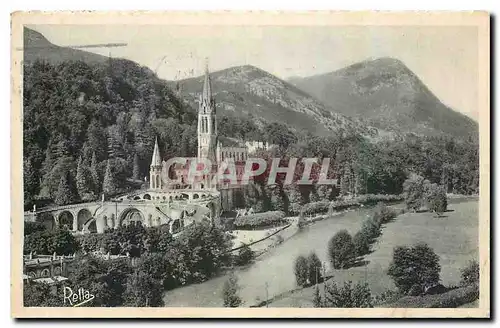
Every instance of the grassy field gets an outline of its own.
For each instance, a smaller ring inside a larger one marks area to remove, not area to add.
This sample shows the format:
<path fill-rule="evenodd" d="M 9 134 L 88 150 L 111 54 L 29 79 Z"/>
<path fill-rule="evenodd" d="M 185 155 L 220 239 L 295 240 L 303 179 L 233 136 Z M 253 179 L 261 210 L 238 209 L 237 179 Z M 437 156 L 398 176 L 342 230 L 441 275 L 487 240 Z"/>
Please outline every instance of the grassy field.
<path fill-rule="evenodd" d="M 477 258 L 478 250 L 478 201 L 468 201 L 449 205 L 450 212 L 445 213 L 445 217 L 437 218 L 429 213 L 408 213 L 400 216 L 383 228 L 382 235 L 374 246 L 374 252 L 365 257 L 369 265 L 343 270 L 328 270 L 334 277 L 335 281 L 342 282 L 348 280 L 357 281 L 365 281 L 369 284 L 373 294 L 378 294 L 387 289 L 394 289 L 393 282 L 385 273 L 392 258 L 392 251 L 395 246 L 423 242 L 428 243 L 441 258 L 441 278 L 444 285 L 456 284 L 460 279 L 460 269 L 470 260 Z M 371 213 L 373 209 L 360 209 L 317 222 L 259 258 L 255 263 L 248 268 L 236 271 L 241 288 L 240 295 L 244 302 L 243 306 L 251 306 L 269 298 L 276 298 L 269 306 L 282 307 L 312 307 L 312 287 L 291 292 L 296 289 L 295 278 L 293 272 L 293 260 L 299 255 L 315 251 L 322 261 L 327 261 L 326 248 L 328 240 L 341 229 L 347 229 L 352 235 L 359 229 L 362 221 Z M 166 306 L 222 307 L 221 289 L 226 277 L 221 276 L 200 284 L 183 287 L 167 292 L 164 297 Z M 266 292 L 266 282 L 268 287 Z"/>
<path fill-rule="evenodd" d="M 468 201 L 449 205 L 449 211 L 443 217 L 439 218 L 430 213 L 406 213 L 384 227 L 382 234 L 373 248 L 373 252 L 364 258 L 369 262 L 367 266 L 353 268 L 346 270 L 331 270 L 335 281 L 341 283 L 348 280 L 356 282 L 367 282 L 370 286 L 372 294 L 378 294 L 387 289 L 395 289 L 392 279 L 385 273 L 392 259 L 392 254 L 394 246 L 413 244 L 419 242 L 426 242 L 440 256 L 441 272 L 441 280 L 444 285 L 457 285 L 460 280 L 460 269 L 467 265 L 470 260 L 478 259 L 478 201 Z M 269 305 L 277 307 L 311 307 L 312 303 L 313 288 L 305 288 L 278 299 Z"/>

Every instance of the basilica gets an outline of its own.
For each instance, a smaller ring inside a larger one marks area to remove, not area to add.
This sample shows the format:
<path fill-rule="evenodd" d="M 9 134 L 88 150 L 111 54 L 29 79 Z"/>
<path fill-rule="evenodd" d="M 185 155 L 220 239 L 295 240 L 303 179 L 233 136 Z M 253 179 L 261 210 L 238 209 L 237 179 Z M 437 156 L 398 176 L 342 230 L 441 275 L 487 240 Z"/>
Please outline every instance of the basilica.
<path fill-rule="evenodd" d="M 241 180 L 242 173 L 248 156 L 260 150 L 267 150 L 268 146 L 266 142 L 256 141 L 249 141 L 243 142 L 236 140 L 230 140 L 226 138 L 219 138 L 217 131 L 216 108 L 216 101 L 212 94 L 212 88 L 210 76 L 207 65 L 205 72 L 203 88 L 199 98 L 197 133 L 198 148 L 197 153 L 197 158 L 208 159 L 216 167 L 220 163 L 229 158 L 234 160 L 237 179 Z M 221 201 L 223 209 L 231 209 L 233 205 L 234 194 L 241 192 L 239 184 L 232 184 L 228 182 L 218 183 L 213 183 L 211 176 L 204 176 L 188 182 L 188 164 L 177 164 L 171 167 L 166 167 L 166 161 L 161 156 L 157 140 L 156 139 L 150 167 L 149 190 L 159 192 L 177 190 L 216 191 L 220 192 Z"/>

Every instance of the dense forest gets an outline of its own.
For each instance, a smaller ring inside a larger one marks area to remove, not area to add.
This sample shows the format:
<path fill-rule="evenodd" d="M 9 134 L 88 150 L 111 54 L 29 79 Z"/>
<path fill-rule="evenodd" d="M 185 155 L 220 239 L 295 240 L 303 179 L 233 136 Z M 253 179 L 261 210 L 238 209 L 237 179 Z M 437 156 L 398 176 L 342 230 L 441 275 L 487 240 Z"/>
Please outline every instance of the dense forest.
<path fill-rule="evenodd" d="M 161 153 L 164 158 L 175 156 L 195 156 L 197 147 L 196 128 L 196 111 L 180 99 L 175 91 L 171 89 L 150 70 L 127 60 L 112 60 L 108 63 L 89 65 L 79 61 L 51 64 L 39 61 L 24 64 L 24 193 L 25 207 L 29 209 L 35 201 L 49 200 L 59 204 L 97 199 L 102 192 L 111 195 L 132 188 L 139 187 L 148 173 L 155 137 L 159 139 Z M 448 192 L 469 194 L 478 192 L 479 176 L 478 144 L 474 141 L 464 141 L 443 137 L 424 137 L 410 134 L 398 139 L 369 141 L 354 132 L 333 132 L 329 137 L 318 136 L 302 131 L 296 131 L 281 123 L 258 124 L 251 116 L 234 114 L 229 116 L 218 116 L 218 131 L 221 136 L 250 140 L 262 139 L 277 145 L 268 155 L 286 157 L 328 157 L 334 159 L 334 170 L 341 183 L 335 194 L 398 194 L 402 192 L 403 183 L 410 173 L 416 173 L 435 183 L 445 185 Z M 317 189 L 300 190 L 301 203 L 311 201 Z M 293 192 L 279 185 L 280 194 Z"/>

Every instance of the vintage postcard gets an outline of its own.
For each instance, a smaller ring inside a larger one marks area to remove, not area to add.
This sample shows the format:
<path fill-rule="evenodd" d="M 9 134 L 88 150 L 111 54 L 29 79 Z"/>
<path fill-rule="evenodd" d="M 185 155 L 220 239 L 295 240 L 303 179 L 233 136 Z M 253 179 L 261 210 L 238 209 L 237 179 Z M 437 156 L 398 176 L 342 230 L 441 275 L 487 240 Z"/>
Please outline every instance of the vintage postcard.
<path fill-rule="evenodd" d="M 12 14 L 12 216 L 12 317 L 222 317 L 486 318 L 490 316 L 490 195 L 489 14 L 482 12 L 17 12 Z"/>

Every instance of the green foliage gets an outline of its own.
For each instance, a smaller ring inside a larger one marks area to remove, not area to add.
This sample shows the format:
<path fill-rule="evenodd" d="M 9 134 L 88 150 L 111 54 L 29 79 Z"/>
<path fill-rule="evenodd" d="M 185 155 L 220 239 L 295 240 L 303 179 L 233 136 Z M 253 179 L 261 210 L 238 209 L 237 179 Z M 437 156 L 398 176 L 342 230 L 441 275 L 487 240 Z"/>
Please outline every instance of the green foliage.
<path fill-rule="evenodd" d="M 79 244 L 71 232 L 65 229 L 60 229 L 53 231 L 44 230 L 40 231 L 37 231 L 25 236 L 23 252 L 25 254 L 34 253 L 44 255 L 52 255 L 54 252 L 58 255 L 67 255 L 74 254 L 79 248 Z"/>
<path fill-rule="evenodd" d="M 323 307 L 323 302 L 319 289 L 319 285 L 315 285 L 317 286 L 314 289 L 313 304 L 315 308 L 319 308 Z"/>
<path fill-rule="evenodd" d="M 427 206 L 430 211 L 435 212 L 439 216 L 447 210 L 447 197 L 446 192 L 443 187 L 436 184 L 431 184 L 427 187 L 426 194 L 426 200 Z"/>
<path fill-rule="evenodd" d="M 353 240 L 355 251 L 356 256 L 362 256 L 368 254 L 370 251 L 370 246 L 372 242 L 372 238 L 370 238 L 370 234 L 363 230 L 360 230 L 354 235 Z"/>
<path fill-rule="evenodd" d="M 65 205 L 74 203 L 79 200 L 78 191 L 77 193 L 76 185 L 70 172 L 66 170 L 66 173 L 61 176 L 59 184 L 56 195 L 54 200 L 57 205 Z"/>
<path fill-rule="evenodd" d="M 420 209 L 424 205 L 425 195 L 426 188 L 428 188 L 429 181 L 424 179 L 422 176 L 415 174 L 411 174 L 409 178 L 404 182 L 403 186 L 405 201 L 407 209 L 416 211 Z"/>
<path fill-rule="evenodd" d="M 316 253 L 312 252 L 308 255 L 307 259 L 308 275 L 308 280 L 310 284 L 317 284 L 322 278 L 322 264 Z"/>
<path fill-rule="evenodd" d="M 401 292 L 405 294 L 415 291 L 423 291 L 427 287 L 433 286 L 439 282 L 441 269 L 438 255 L 426 244 L 418 244 L 412 247 L 404 246 L 395 247 L 392 261 L 388 270 L 388 275 L 392 277 L 396 285 Z"/>
<path fill-rule="evenodd" d="M 251 214 L 239 217 L 234 220 L 234 226 L 240 229 L 250 229 L 260 227 L 276 226 L 282 223 L 285 216 L 285 213 L 281 211 L 269 211 L 267 212 Z"/>
<path fill-rule="evenodd" d="M 295 259 L 294 266 L 294 270 L 296 281 L 298 286 L 303 287 L 307 286 L 309 273 L 307 257 L 300 255 Z"/>
<path fill-rule="evenodd" d="M 193 156 L 196 150 L 196 126 L 194 111 L 183 104 L 166 84 L 147 69 L 127 60 L 113 60 L 114 69 L 110 72 L 108 63 L 88 64 L 76 61 L 68 61 L 58 64 L 51 64 L 39 61 L 26 62 L 23 68 L 23 156 L 25 160 L 25 176 L 26 204 L 34 200 L 39 192 L 41 197 L 55 198 L 61 174 L 70 166 L 73 175 L 76 176 L 76 162 L 81 155 L 86 161 L 90 156 L 94 157 L 90 166 L 95 195 L 99 194 L 102 183 L 103 172 L 100 168 L 110 155 L 128 163 L 125 172 L 127 177 L 133 176 L 133 166 L 128 164 L 133 162 L 134 154 L 138 154 L 140 176 L 146 175 L 153 146 L 155 133 L 174 152 L 162 155 L 177 156 Z M 156 129 L 158 121 L 168 119 L 176 129 Z M 118 189 L 126 189 L 126 181 L 118 179 Z"/>
<path fill-rule="evenodd" d="M 353 286 L 351 281 L 346 282 L 343 287 L 339 288 L 333 280 L 331 283 L 326 284 L 326 290 L 325 299 L 323 307 L 334 308 L 369 308 L 373 307 L 373 301 L 368 284 L 363 284 L 359 283 Z"/>
<path fill-rule="evenodd" d="M 76 183 L 79 196 L 82 201 L 91 201 L 96 199 L 96 195 L 94 191 L 95 189 L 92 178 L 92 174 L 90 169 L 85 162 L 81 156 L 77 166 Z"/>
<path fill-rule="evenodd" d="M 128 259 L 106 260 L 87 255 L 76 259 L 71 265 L 70 270 L 69 279 L 73 285 L 71 289 L 76 290 L 82 286 L 92 294 L 95 295 L 95 299 L 87 305 L 97 307 L 102 306 L 111 307 L 122 306 L 124 302 L 124 294 L 129 276 L 133 271 Z"/>
<path fill-rule="evenodd" d="M 62 298 L 62 287 L 55 289 L 51 286 L 47 284 L 41 283 L 26 283 L 26 281 L 23 285 L 23 303 L 24 307 L 60 307 L 64 306 Z"/>
<path fill-rule="evenodd" d="M 470 263 L 465 267 L 461 270 L 461 280 L 460 285 L 462 286 L 475 285 L 479 285 L 480 272 L 479 263 L 476 261 L 470 261 Z"/>
<path fill-rule="evenodd" d="M 237 265 L 241 265 L 241 266 L 249 264 L 253 259 L 254 257 L 254 253 L 248 245 L 245 244 L 239 249 L 238 254 L 235 260 L 235 264 Z"/>
<path fill-rule="evenodd" d="M 165 305 L 162 298 L 162 286 L 159 280 L 153 278 L 149 272 L 145 272 L 141 270 L 137 270 L 128 278 L 125 291 L 123 296 L 124 302 L 123 306 L 138 307 L 161 307 Z"/>
<path fill-rule="evenodd" d="M 328 243 L 328 254 L 330 262 L 333 268 L 338 269 L 345 269 L 349 268 L 352 264 L 356 256 L 355 251 L 355 246 L 353 242 L 350 234 L 345 230 L 341 230 L 330 239 Z"/>
<path fill-rule="evenodd" d="M 102 189 L 105 195 L 110 196 L 116 194 L 118 191 L 118 187 L 116 179 L 114 169 L 113 171 L 111 167 L 112 163 L 111 160 L 108 160 L 106 165 L 106 169 L 103 182 L 103 185 Z"/>
<path fill-rule="evenodd" d="M 473 302 L 479 298 L 479 289 L 473 285 L 454 289 L 444 293 L 431 295 L 417 296 L 405 296 L 397 300 L 396 302 L 385 305 L 385 307 L 398 308 L 456 308 L 462 305 Z"/>
<path fill-rule="evenodd" d="M 24 224 L 24 236 L 26 236 L 36 232 L 41 232 L 46 230 L 46 228 L 42 223 L 38 222 L 33 222 L 25 221 Z"/>
<path fill-rule="evenodd" d="M 229 277 L 224 283 L 222 292 L 223 294 L 224 307 L 237 307 L 241 305 L 242 304 L 242 300 L 241 299 L 238 295 L 239 286 L 238 285 L 238 280 L 235 274 L 233 272 Z"/>

